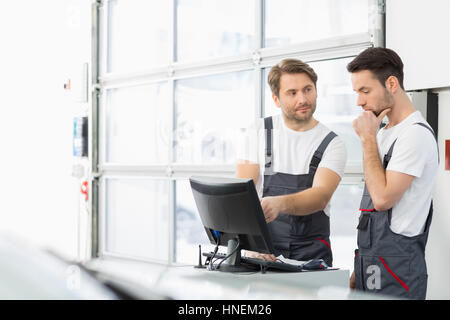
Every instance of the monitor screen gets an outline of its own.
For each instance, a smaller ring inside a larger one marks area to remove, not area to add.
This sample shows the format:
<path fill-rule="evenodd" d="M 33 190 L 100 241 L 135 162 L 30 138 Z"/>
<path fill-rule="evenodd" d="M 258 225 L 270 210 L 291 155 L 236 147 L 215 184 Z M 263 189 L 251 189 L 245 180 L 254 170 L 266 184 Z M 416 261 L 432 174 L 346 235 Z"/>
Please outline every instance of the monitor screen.
<path fill-rule="evenodd" d="M 265 253 L 274 253 L 274 249 L 272 241 L 263 213 L 253 180 L 249 179 L 206 177 L 191 177 L 190 182 L 193 194 L 201 220 L 209 239 L 212 244 L 227 246 L 228 250 L 227 255 L 231 254 L 234 250 L 233 256 L 226 261 L 224 267 L 219 268 L 223 271 L 240 271 L 240 250 L 243 249 Z"/>

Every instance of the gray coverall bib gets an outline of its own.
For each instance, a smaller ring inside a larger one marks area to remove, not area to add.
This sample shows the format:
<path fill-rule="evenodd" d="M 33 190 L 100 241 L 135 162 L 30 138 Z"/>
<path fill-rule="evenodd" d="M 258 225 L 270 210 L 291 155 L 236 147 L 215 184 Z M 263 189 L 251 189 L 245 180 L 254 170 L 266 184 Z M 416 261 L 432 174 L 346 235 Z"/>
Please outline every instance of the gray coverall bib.
<path fill-rule="evenodd" d="M 312 259 L 323 259 L 328 266 L 332 267 L 332 255 L 329 238 L 330 232 L 330 225 L 329 218 L 322 210 L 305 216 L 296 216 L 283 213 L 280 213 L 276 219 L 267 225 L 272 237 L 277 255 L 281 254 L 286 258 L 304 261 Z M 336 135 L 334 132 L 330 132 L 321 143 L 315 152 L 310 163 L 309 173 L 298 175 L 274 172 L 273 171 L 272 132 L 273 126 L 272 117 L 266 117 L 264 125 L 266 136 L 266 148 L 265 153 L 266 157 L 264 174 L 263 197 L 272 196 L 284 195 L 298 192 L 312 187 L 314 176 L 323 154 L 329 143 Z"/>
<path fill-rule="evenodd" d="M 366 185 L 360 205 L 360 212 L 357 241 L 359 250 L 356 250 L 354 267 L 356 283 L 356 289 L 376 293 L 410 299 L 425 299 L 427 286 L 427 271 L 425 259 L 425 248 L 432 218 L 433 208 L 431 203 L 423 234 L 409 237 L 394 233 L 390 228 L 392 209 L 384 211 L 376 211 Z M 385 171 L 391 158 L 396 139 L 383 159 L 383 166 Z M 428 126 L 422 123 L 414 123 L 424 127 L 433 132 Z"/>

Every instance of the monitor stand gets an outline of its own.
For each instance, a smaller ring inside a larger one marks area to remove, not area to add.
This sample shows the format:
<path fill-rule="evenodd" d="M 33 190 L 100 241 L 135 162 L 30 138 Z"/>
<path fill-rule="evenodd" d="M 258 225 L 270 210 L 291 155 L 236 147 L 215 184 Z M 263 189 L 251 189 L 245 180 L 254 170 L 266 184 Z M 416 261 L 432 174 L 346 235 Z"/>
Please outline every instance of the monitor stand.
<path fill-rule="evenodd" d="M 250 272 L 255 270 L 241 264 L 241 249 L 239 248 L 235 250 L 238 243 L 235 239 L 229 239 L 227 245 L 227 256 L 231 254 L 234 250 L 235 252 L 221 264 L 218 270 L 224 272 Z"/>

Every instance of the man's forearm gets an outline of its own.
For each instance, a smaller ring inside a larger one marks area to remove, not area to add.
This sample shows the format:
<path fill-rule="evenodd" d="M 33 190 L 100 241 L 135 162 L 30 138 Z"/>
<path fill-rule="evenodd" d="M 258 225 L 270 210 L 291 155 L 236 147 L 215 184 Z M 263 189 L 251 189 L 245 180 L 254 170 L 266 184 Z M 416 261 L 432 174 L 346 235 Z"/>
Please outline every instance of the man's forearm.
<path fill-rule="evenodd" d="M 306 215 L 311 214 L 324 209 L 328 202 L 326 197 L 320 187 L 314 188 L 315 187 L 293 194 L 280 196 L 282 199 L 282 203 L 283 203 L 281 212 L 293 215 L 303 216 Z"/>
<path fill-rule="evenodd" d="M 235 176 L 238 178 L 246 178 L 253 179 L 255 186 L 257 185 L 257 182 L 259 178 L 259 164 L 250 162 L 247 160 L 238 160 L 238 162 L 236 168 Z"/>
<path fill-rule="evenodd" d="M 384 193 L 386 186 L 386 177 L 385 170 L 380 159 L 376 137 L 372 137 L 362 141 L 363 149 L 363 154 L 364 172 L 366 185 L 375 207 L 379 204 L 384 202 Z"/>

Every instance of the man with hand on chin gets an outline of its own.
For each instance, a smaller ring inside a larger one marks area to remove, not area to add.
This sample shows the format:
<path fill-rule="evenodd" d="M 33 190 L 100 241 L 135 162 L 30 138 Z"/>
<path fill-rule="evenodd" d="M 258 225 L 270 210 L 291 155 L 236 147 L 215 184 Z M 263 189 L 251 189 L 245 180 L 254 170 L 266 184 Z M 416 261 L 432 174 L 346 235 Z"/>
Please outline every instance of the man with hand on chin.
<path fill-rule="evenodd" d="M 427 283 L 427 272 L 425 258 L 425 248 L 432 216 L 432 193 L 438 165 L 438 150 L 433 130 L 419 112 L 414 107 L 404 89 L 403 82 L 403 64 L 399 56 L 392 50 L 385 48 L 369 48 L 358 55 L 346 68 L 351 74 L 353 90 L 357 93 L 357 104 L 365 110 L 352 124 L 362 143 L 365 186 L 360 208 L 360 216 L 358 226 L 358 248 L 355 252 L 355 268 L 350 280 L 350 288 L 359 290 L 411 299 L 425 299 Z M 389 122 L 383 128 L 379 129 L 382 120 L 387 115 Z"/>
<path fill-rule="evenodd" d="M 317 92 L 316 87 L 317 75 L 309 65 L 297 59 L 285 59 L 271 69 L 268 80 L 276 106 L 281 109 L 281 114 L 259 120 L 248 130 L 238 157 L 237 172 L 236 176 L 242 178 L 252 178 L 261 199 L 261 204 L 268 227 L 273 240 L 277 256 L 281 254 L 286 258 L 303 261 L 314 259 L 322 259 L 332 267 L 332 255 L 329 237 L 330 233 L 329 217 L 330 213 L 330 200 L 344 173 L 346 158 L 346 149 L 341 139 L 313 117 L 316 107 Z M 250 256 L 271 260 L 275 260 L 275 256 L 247 251 Z"/>

